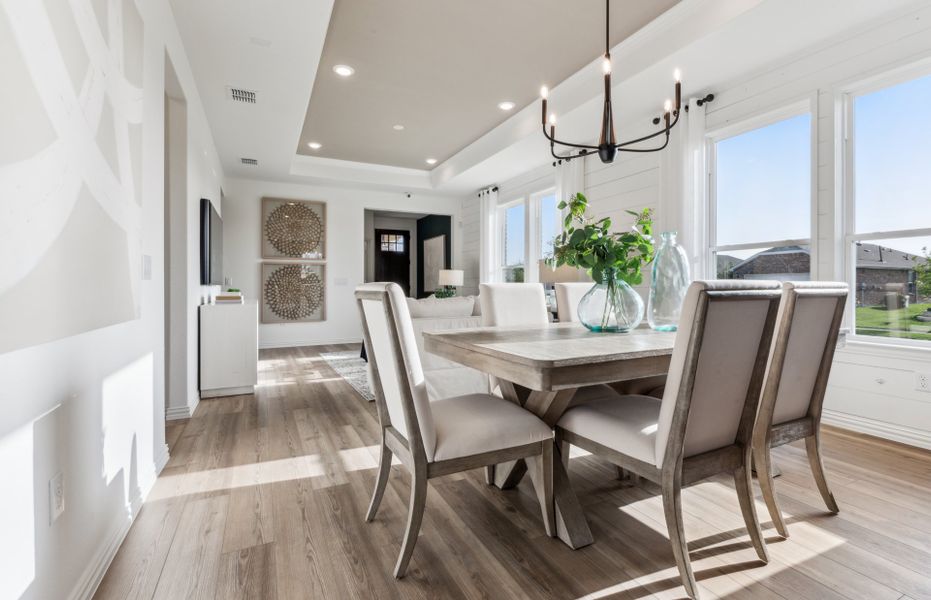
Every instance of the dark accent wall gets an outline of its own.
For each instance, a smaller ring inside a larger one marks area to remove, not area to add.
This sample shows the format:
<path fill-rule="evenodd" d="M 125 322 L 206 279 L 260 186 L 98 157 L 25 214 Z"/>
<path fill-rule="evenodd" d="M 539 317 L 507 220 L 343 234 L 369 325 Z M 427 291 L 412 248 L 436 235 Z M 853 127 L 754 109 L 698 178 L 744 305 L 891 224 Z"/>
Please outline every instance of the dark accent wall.
<path fill-rule="evenodd" d="M 418 298 L 428 297 L 432 292 L 424 292 L 424 240 L 445 234 L 445 269 L 451 268 L 451 217 L 442 215 L 429 215 L 417 220 L 417 282 Z"/>

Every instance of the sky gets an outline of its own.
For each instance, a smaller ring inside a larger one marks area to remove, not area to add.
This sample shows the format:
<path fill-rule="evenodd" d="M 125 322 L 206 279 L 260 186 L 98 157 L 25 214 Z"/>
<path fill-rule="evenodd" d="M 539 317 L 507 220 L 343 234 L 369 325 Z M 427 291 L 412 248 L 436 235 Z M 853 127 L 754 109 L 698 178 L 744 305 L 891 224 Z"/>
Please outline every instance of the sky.
<path fill-rule="evenodd" d="M 854 111 L 856 232 L 888 231 L 931 226 L 931 111 L 931 75 L 856 98 Z M 718 245 L 810 237 L 811 116 L 806 113 L 717 143 Z M 931 248 L 931 237 L 874 241 L 906 252 L 919 253 L 924 246 Z M 753 255 L 754 250 L 726 254 Z"/>

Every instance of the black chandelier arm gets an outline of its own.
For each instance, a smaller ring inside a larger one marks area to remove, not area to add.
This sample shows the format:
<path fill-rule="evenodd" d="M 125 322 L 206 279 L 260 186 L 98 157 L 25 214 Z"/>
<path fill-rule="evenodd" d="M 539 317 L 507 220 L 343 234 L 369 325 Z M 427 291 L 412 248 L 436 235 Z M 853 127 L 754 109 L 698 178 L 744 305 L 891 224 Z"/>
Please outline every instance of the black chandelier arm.
<path fill-rule="evenodd" d="M 621 152 L 644 153 L 661 151 L 667 147 L 670 139 L 670 137 L 667 132 L 665 140 L 662 146 L 651 148 L 640 149 L 634 148 L 617 148 L 617 150 Z"/>
<path fill-rule="evenodd" d="M 554 145 L 551 142 L 550 148 L 551 154 L 554 159 L 561 161 L 569 161 L 575 158 L 583 157 L 589 154 L 588 150 L 583 150 L 576 154 L 559 155 L 555 153 Z"/>
<path fill-rule="evenodd" d="M 651 134 L 632 140 L 617 144 L 615 146 L 618 150 L 622 150 L 624 147 L 636 144 L 659 136 L 670 131 L 678 122 L 680 116 L 680 112 L 676 111 L 675 118 L 668 128 L 665 127 Z"/>
<path fill-rule="evenodd" d="M 599 146 L 586 145 L 570 143 L 561 141 L 549 135 L 546 130 L 546 126 L 545 123 L 542 127 L 545 137 L 552 143 L 558 144 L 562 146 L 566 146 L 571 147 L 584 149 L 597 150 Z"/>

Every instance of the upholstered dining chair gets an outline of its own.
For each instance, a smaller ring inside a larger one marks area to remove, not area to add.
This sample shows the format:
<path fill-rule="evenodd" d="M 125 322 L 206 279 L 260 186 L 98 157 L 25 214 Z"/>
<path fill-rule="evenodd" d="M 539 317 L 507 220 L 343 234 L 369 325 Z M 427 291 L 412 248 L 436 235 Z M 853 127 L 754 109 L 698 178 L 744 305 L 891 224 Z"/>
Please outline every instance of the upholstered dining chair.
<path fill-rule="evenodd" d="M 699 593 L 688 555 L 680 496 L 682 487 L 722 472 L 733 474 L 743 519 L 760 560 L 769 560 L 755 511 L 751 483 L 751 440 L 780 298 L 779 282 L 732 280 L 692 282 L 685 299 L 663 398 L 634 395 L 600 399 L 569 409 L 557 423 L 556 436 L 565 462 L 568 455 L 566 444 L 575 445 L 661 486 L 666 523 L 677 567 L 689 597 L 698 599 Z"/>
<path fill-rule="evenodd" d="M 820 448 L 820 428 L 823 402 L 848 294 L 848 285 L 836 282 L 785 282 L 771 355 L 763 390 L 760 408 L 754 431 L 753 454 L 759 484 L 773 523 L 781 536 L 788 537 L 788 530 L 777 501 L 771 465 L 770 448 L 804 439 L 811 470 L 821 495 L 830 512 L 837 513 L 839 509 L 827 483 Z"/>
<path fill-rule="evenodd" d="M 538 283 L 481 283 L 480 288 L 480 298 L 483 326 L 512 326 L 516 327 L 527 326 L 545 325 L 549 322 L 548 311 L 543 286 Z"/>
<path fill-rule="evenodd" d="M 578 322 L 578 305 L 584 295 L 590 290 L 594 284 L 593 282 L 569 282 L 554 284 L 557 308 L 557 317 L 560 322 Z"/>
<path fill-rule="evenodd" d="M 412 476 L 408 522 L 394 574 L 399 578 L 404 576 L 411 558 L 423 517 L 429 479 L 520 458 L 527 461 L 542 510 L 545 529 L 549 536 L 555 535 L 555 512 L 552 481 L 553 437 L 552 429 L 530 412 L 511 402 L 489 394 L 473 394 L 432 401 L 428 395 L 408 306 L 402 288 L 394 283 L 368 283 L 356 288 L 355 294 L 363 326 L 364 341 L 372 369 L 372 380 L 382 435 L 380 461 L 374 491 L 365 521 L 374 519 L 383 496 L 391 467 L 392 455 L 396 455 Z"/>

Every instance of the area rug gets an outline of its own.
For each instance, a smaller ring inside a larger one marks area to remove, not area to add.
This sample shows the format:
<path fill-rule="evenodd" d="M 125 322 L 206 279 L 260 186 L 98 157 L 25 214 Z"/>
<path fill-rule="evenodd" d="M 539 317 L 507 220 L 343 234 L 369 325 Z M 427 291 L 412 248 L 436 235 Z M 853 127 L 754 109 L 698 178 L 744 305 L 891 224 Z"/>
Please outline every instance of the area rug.
<path fill-rule="evenodd" d="M 350 384 L 362 398 L 368 401 L 374 401 L 374 396 L 369 386 L 367 367 L 367 363 L 359 357 L 359 351 L 345 351 L 339 352 L 321 353 L 321 356 L 333 370 Z"/>

